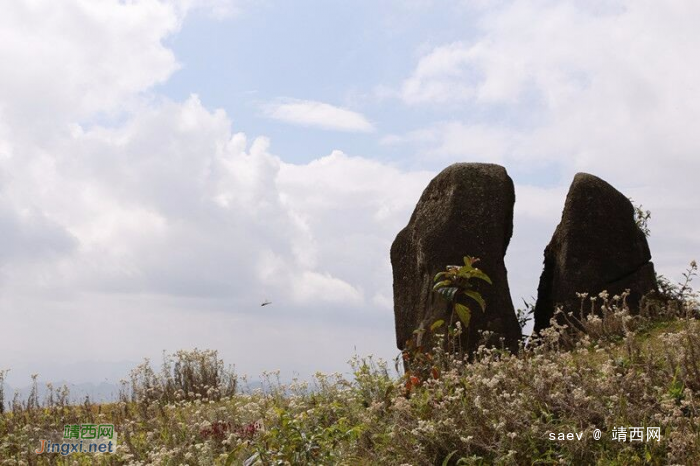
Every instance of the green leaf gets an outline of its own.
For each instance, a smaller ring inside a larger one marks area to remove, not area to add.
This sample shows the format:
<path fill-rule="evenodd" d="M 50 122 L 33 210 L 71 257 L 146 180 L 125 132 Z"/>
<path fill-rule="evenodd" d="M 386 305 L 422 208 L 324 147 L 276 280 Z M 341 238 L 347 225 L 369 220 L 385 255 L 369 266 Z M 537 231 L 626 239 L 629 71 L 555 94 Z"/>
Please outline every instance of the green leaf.
<path fill-rule="evenodd" d="M 465 256 L 464 259 L 464 266 L 461 267 L 462 270 L 470 271 L 471 270 L 474 268 L 473 265 L 473 261 L 471 257 L 469 256 Z"/>
<path fill-rule="evenodd" d="M 469 326 L 471 316 L 471 312 L 469 308 L 465 305 L 459 303 L 455 303 L 454 308 L 455 311 L 465 327 Z"/>
<path fill-rule="evenodd" d="M 492 284 L 492 282 L 489 276 L 485 273 L 479 269 L 475 268 L 472 272 L 472 276 L 475 278 L 478 278 L 490 284 Z"/>
<path fill-rule="evenodd" d="M 442 466 L 448 466 L 450 460 L 457 452 L 457 450 L 455 450 L 445 457 L 442 463 Z"/>
<path fill-rule="evenodd" d="M 479 304 L 482 310 L 482 312 L 485 311 L 486 303 L 485 301 L 479 292 L 474 291 L 470 290 L 464 290 L 463 293 L 467 296 L 471 298 Z"/>
<path fill-rule="evenodd" d="M 454 299 L 455 294 L 456 294 L 459 289 L 458 287 L 451 286 L 449 287 L 444 287 L 437 290 L 435 291 L 438 293 L 444 298 L 449 301 L 452 302 Z"/>
<path fill-rule="evenodd" d="M 445 271 L 441 272 L 435 275 L 434 280 L 434 281 L 438 281 L 441 277 L 445 276 L 449 273 Z"/>
<path fill-rule="evenodd" d="M 434 332 L 435 330 L 443 325 L 444 325 L 444 320 L 440 319 L 436 321 L 431 325 L 430 330 Z"/>
<path fill-rule="evenodd" d="M 435 284 L 433 288 L 434 291 L 442 287 L 444 287 L 452 284 L 452 280 L 444 280 Z"/>
<path fill-rule="evenodd" d="M 246 445 L 246 443 L 243 443 L 234 448 L 229 454 L 225 462 L 225 466 L 229 466 L 232 465 L 237 458 L 239 453 Z"/>

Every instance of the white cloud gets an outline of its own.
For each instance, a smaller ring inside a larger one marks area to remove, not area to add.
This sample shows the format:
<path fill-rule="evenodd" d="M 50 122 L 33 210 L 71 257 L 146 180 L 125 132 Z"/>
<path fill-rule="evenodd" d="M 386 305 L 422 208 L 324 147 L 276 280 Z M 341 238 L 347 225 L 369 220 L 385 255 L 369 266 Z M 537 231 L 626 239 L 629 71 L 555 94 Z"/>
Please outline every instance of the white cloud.
<path fill-rule="evenodd" d="M 265 105 L 264 111 L 267 117 L 293 124 L 330 130 L 353 132 L 373 132 L 374 128 L 364 115 L 348 109 L 317 101 L 289 99 Z"/>
<path fill-rule="evenodd" d="M 431 103 L 440 104 L 452 101 L 461 101 L 473 99 L 475 95 L 474 85 L 467 76 L 469 70 L 468 66 L 474 59 L 477 52 L 461 43 L 454 43 L 435 48 L 431 53 L 421 58 L 413 74 L 403 83 L 400 94 L 404 101 L 410 104 Z"/>
<path fill-rule="evenodd" d="M 393 353 L 390 323 L 375 331 L 376 322 L 390 322 L 392 312 L 368 299 L 391 291 L 387 271 L 388 245 L 427 181 L 425 173 L 407 174 L 387 165 L 336 152 L 306 165 L 287 164 L 271 153 L 269 140 L 233 132 L 225 111 L 205 109 L 197 95 L 178 103 L 149 94 L 153 86 L 166 80 L 178 67 L 177 59 L 162 41 L 181 27 L 186 12 L 193 8 L 214 8 L 213 2 L 104 1 L 99 3 L 79 1 L 65 3 L 37 2 L 5 8 L 0 19 L 0 241 L 0 306 L 7 311 L 0 351 L 15 355 L 2 363 L 35 371 L 66 357 L 55 349 L 70 344 L 93 349 L 88 358 L 119 361 L 197 345 L 217 348 L 233 362 L 267 335 L 275 334 L 278 342 L 243 364 L 254 372 L 284 364 L 288 369 L 338 369 L 352 353 L 353 344 L 362 352 Z M 300 120 L 317 125 L 319 117 L 335 129 L 370 132 L 373 126 L 360 114 L 321 103 L 293 101 L 309 112 Z M 301 339 L 305 348 L 326 347 L 325 363 L 313 362 L 309 352 L 292 346 Z M 264 317 L 258 316 L 260 301 L 266 297 L 274 301 Z"/>
<path fill-rule="evenodd" d="M 295 277 L 293 284 L 293 298 L 304 304 L 315 304 L 319 303 L 340 304 L 352 306 L 357 306 L 363 304 L 364 300 L 362 292 L 343 280 L 332 277 L 329 273 L 324 274 L 307 271 Z"/>
<path fill-rule="evenodd" d="M 220 18 L 236 11 L 236 4 L 231 0 L 140 0 L 136 1 L 106 0 L 99 1 L 71 0 L 56 2 L 49 0 L 38 0 L 30 2 L 11 2 L 4 5 L 0 21 L 0 55 L 4 72 L 0 73 L 0 124 L 11 125 L 14 132 L 24 132 L 29 135 L 34 131 L 52 132 L 63 129 L 64 124 L 97 116 L 114 115 L 129 109 L 146 97 L 153 85 L 165 82 L 180 66 L 172 51 L 162 42 L 180 29 L 187 14 L 194 9 L 205 10 Z"/>
<path fill-rule="evenodd" d="M 246 2 L 249 0 L 167 0 L 178 6 L 181 16 L 185 16 L 189 10 L 198 9 L 205 10 L 213 17 L 217 19 L 224 19 L 239 14 L 241 10 L 241 4 Z"/>
<path fill-rule="evenodd" d="M 233 357 L 242 340 L 255 345 L 250 329 L 262 299 L 273 300 L 271 317 L 263 321 L 272 330 L 284 333 L 293 315 L 297 337 L 309 341 L 320 338 L 311 331 L 337 335 L 339 322 L 352 321 L 352 325 L 371 327 L 392 318 L 384 303 L 369 298 L 390 294 L 389 243 L 402 226 L 431 174 L 404 172 L 381 163 L 336 152 L 303 165 L 285 163 L 270 152 L 269 141 L 232 132 L 226 112 L 205 110 L 196 95 L 181 103 L 162 100 L 142 106 L 121 125 L 112 127 L 76 127 L 48 143 L 11 138 L 12 148 L 26 156 L 5 158 L 0 165 L 1 178 L 6 179 L 2 193 L 12 219 L 28 205 L 37 210 L 16 228 L 4 228 L 0 233 L 13 254 L 4 254 L 0 298 L 14 313 L 7 318 L 6 332 L 22 336 L 24 343 L 46 349 L 58 346 L 69 337 L 77 346 L 97 344 L 91 336 L 99 328 L 101 346 L 95 357 L 117 360 L 139 356 L 124 353 L 123 346 L 133 344 L 146 356 L 157 356 L 156 347 L 173 349 L 206 342 L 213 325 L 197 324 L 198 319 L 227 322 L 229 343 L 221 340 L 219 349 Z M 55 314 L 73 323 L 31 333 L 22 317 L 31 311 L 34 319 L 44 320 Z M 363 350 L 392 354 L 391 324 L 385 326 L 386 343 Z M 139 328 L 132 337 L 122 337 L 122 319 L 135 319 Z M 352 344 L 332 350 L 338 365 L 351 355 Z M 270 355 L 260 355 L 247 367 L 269 368 Z M 339 336 L 337 341 L 354 341 L 360 349 L 366 336 Z M 147 326 L 159 323 L 177 331 L 154 330 L 146 336 Z M 19 341 L 11 338 L 1 341 L 0 350 L 7 351 Z M 24 366 L 31 353 L 5 362 Z M 281 349 L 276 344 L 268 350 L 273 354 Z M 120 302 L 132 308 L 120 311 Z M 325 322 L 319 331 L 317 320 Z"/>
<path fill-rule="evenodd" d="M 571 2 L 517 0 L 495 4 L 481 11 L 480 24 L 481 34 L 469 41 L 459 41 L 435 47 L 420 59 L 413 73 L 403 82 L 399 95 L 407 104 L 437 104 L 473 102 L 483 104 L 515 104 L 528 92 L 537 90 L 548 105 L 558 105 L 588 84 L 585 73 L 600 57 L 599 52 L 610 53 L 598 47 L 606 47 L 605 40 L 613 40 L 615 16 L 599 15 L 599 11 Z"/>
<path fill-rule="evenodd" d="M 497 126 L 481 124 L 468 124 L 458 121 L 451 121 L 436 124 L 430 127 L 409 132 L 404 135 L 388 135 L 382 138 L 380 142 L 385 145 L 410 145 L 419 147 L 416 156 L 430 161 L 434 164 L 438 162 L 446 166 L 450 163 L 464 161 L 474 161 L 496 163 L 503 163 L 512 150 L 517 142 L 517 135 L 512 132 Z"/>
<path fill-rule="evenodd" d="M 2 113 L 18 128 L 26 130 L 26 126 L 57 121 L 61 118 L 83 118 L 98 112 L 108 112 L 122 107 L 124 103 L 156 83 L 165 81 L 178 66 L 172 51 L 163 46 L 161 40 L 179 29 L 180 20 L 175 9 L 166 3 L 150 0 L 135 2 L 106 1 L 96 2 L 74 0 L 60 3 L 49 1 L 13 2 L 4 6 L 0 21 L 0 55 L 6 72 L 0 73 L 0 98 Z"/>

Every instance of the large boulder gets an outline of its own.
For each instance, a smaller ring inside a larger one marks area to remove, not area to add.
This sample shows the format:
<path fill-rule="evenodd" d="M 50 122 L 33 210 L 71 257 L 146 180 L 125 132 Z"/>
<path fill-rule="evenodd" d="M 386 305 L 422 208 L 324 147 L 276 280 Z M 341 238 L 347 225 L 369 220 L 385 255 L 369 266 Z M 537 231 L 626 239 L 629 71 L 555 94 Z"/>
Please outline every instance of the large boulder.
<path fill-rule="evenodd" d="M 422 326 L 427 328 L 438 319 L 449 321 L 448 303 L 432 290 L 434 276 L 448 265 L 462 265 L 464 256 L 469 255 L 481 259 L 476 265 L 492 278 L 493 286 L 475 279 L 477 288 L 486 301 L 486 309 L 483 313 L 476 303 L 468 303 L 472 310 L 471 323 L 462 336 L 462 346 L 470 353 L 480 342 L 479 330 L 487 330 L 495 333 L 489 343 L 499 344 L 502 337 L 507 347 L 516 349 L 521 333 L 510 295 L 504 258 L 512 233 L 513 208 L 515 200 L 513 182 L 502 165 L 471 163 L 458 163 L 445 169 L 431 181 L 423 193 L 407 225 L 397 236 L 391 247 L 391 260 L 393 271 L 394 306 L 397 346 L 403 349 L 415 330 Z"/>
<path fill-rule="evenodd" d="M 548 327 L 556 306 L 561 305 L 566 312 L 580 310 L 580 300 L 575 294 L 586 292 L 593 296 L 606 289 L 610 296 L 622 294 L 626 289 L 631 290 L 627 302 L 633 312 L 637 310 L 639 301 L 643 295 L 656 288 L 655 274 L 646 237 L 635 222 L 634 208 L 629 199 L 602 179 L 586 173 L 578 173 L 574 178 L 566 199 L 561 221 L 544 253 L 544 270 L 540 279 L 535 310 L 535 332 Z"/>

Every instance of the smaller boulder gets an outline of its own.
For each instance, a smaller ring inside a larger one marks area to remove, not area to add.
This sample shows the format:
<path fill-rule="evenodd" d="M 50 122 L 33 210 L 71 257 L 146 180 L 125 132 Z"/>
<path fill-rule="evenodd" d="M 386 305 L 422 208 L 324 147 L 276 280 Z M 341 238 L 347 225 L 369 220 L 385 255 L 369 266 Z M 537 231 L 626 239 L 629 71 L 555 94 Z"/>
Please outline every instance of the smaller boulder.
<path fill-rule="evenodd" d="M 602 179 L 586 173 L 578 173 L 574 178 L 566 199 L 561 221 L 544 253 L 544 270 L 540 279 L 534 316 L 535 320 L 534 330 L 539 331 L 549 326 L 556 307 L 561 305 L 566 312 L 580 310 L 580 300 L 577 296 L 577 292 L 586 292 L 593 296 L 606 289 L 610 296 L 621 295 L 627 288 L 631 291 L 626 301 L 632 312 L 636 312 L 642 295 L 657 289 L 654 269 L 646 237 L 635 221 L 633 205 L 628 198 Z"/>

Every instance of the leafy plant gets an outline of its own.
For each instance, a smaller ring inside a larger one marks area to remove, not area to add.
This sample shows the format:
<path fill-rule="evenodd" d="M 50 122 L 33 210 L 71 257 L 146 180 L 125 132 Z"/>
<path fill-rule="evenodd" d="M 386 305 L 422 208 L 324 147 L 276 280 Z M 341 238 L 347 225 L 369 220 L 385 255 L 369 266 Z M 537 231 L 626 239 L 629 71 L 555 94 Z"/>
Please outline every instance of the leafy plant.
<path fill-rule="evenodd" d="M 671 301 L 678 305 L 678 314 L 688 314 L 692 315 L 700 311 L 700 303 L 698 300 L 698 292 L 693 289 L 691 283 L 698 275 L 697 271 L 698 269 L 697 262 L 693 259 L 686 270 L 682 275 L 683 279 L 676 283 L 671 282 L 668 278 L 658 273 L 656 277 L 660 294 L 667 300 Z"/>
<path fill-rule="evenodd" d="M 440 358 L 436 349 L 446 343 L 451 352 L 457 352 L 461 355 L 462 349 L 459 339 L 463 328 L 468 327 L 471 319 L 472 312 L 470 307 L 463 300 L 457 301 L 461 297 L 466 297 L 477 303 L 483 312 L 487 304 L 481 294 L 475 290 L 473 280 L 478 279 L 492 284 L 490 277 L 474 265 L 479 259 L 468 256 L 464 256 L 464 266 L 452 265 L 446 266 L 445 270 L 435 275 L 433 290 L 450 303 L 451 307 L 449 322 L 447 326 L 447 340 L 441 340 L 442 336 L 435 332 L 446 323 L 442 318 L 435 321 L 430 325 L 428 335 L 435 337 L 435 342 L 424 338 L 427 329 L 422 325 L 413 332 L 413 337 L 406 342 L 406 346 L 402 353 L 404 364 L 404 385 L 407 394 L 427 380 L 439 378 L 442 370 Z M 455 324 L 455 314 L 458 320 Z M 430 345 L 436 343 L 435 348 Z"/>
<path fill-rule="evenodd" d="M 529 322 L 533 320 L 533 317 L 535 309 L 535 298 L 531 296 L 530 301 L 526 301 L 523 297 L 523 308 L 518 308 L 516 311 L 516 315 L 519 325 L 522 331 L 526 327 Z"/>
<path fill-rule="evenodd" d="M 465 296 L 476 302 L 484 313 L 486 307 L 486 303 L 481 294 L 474 289 L 473 279 L 478 279 L 486 282 L 492 284 L 490 277 L 485 273 L 473 265 L 480 260 L 469 256 L 464 256 L 464 266 L 448 265 L 446 270 L 438 273 L 434 278 L 435 284 L 432 289 L 449 302 L 452 306 L 451 323 L 455 314 L 466 328 L 469 326 L 472 313 L 470 307 L 463 303 L 457 301 L 459 296 Z"/>
<path fill-rule="evenodd" d="M 648 210 L 644 210 L 642 204 L 636 205 L 633 199 L 629 198 L 630 202 L 632 203 L 634 208 L 634 212 L 635 222 L 639 228 L 644 234 L 647 238 L 650 236 L 650 230 L 648 226 L 648 222 L 651 217 L 651 212 Z"/>

